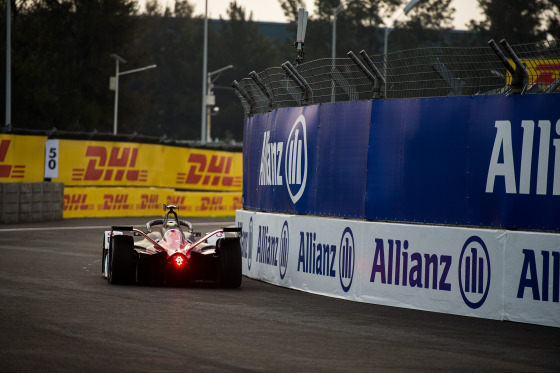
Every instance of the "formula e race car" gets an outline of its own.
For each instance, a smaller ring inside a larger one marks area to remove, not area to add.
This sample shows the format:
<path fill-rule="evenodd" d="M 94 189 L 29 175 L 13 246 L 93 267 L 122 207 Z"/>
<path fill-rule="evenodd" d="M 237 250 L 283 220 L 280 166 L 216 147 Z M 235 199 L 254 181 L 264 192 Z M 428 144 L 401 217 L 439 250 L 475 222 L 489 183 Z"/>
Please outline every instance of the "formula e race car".
<path fill-rule="evenodd" d="M 179 210 L 179 206 L 164 204 L 165 217 L 147 222 L 147 233 L 129 226 L 112 226 L 110 231 L 106 231 L 103 243 L 102 268 L 103 275 L 112 284 L 128 284 L 169 285 L 183 286 L 203 282 L 213 282 L 219 286 L 227 288 L 237 288 L 241 286 L 242 274 L 240 236 L 236 234 L 226 237 L 226 233 L 240 233 L 241 229 L 236 227 L 222 228 L 202 236 L 194 232 L 191 222 L 179 220 L 175 210 Z M 152 231 L 152 226 L 161 226 L 158 231 Z M 140 236 L 142 240 L 135 241 L 133 236 Z M 125 235 L 129 231 L 133 235 Z"/>

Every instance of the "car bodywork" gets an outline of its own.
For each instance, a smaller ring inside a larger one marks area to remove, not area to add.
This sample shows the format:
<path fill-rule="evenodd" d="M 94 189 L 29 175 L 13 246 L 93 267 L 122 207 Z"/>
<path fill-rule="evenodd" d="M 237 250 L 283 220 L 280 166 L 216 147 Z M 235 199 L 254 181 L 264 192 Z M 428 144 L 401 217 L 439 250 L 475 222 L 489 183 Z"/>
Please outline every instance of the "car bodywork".
<path fill-rule="evenodd" d="M 164 204 L 165 218 L 146 222 L 147 233 L 130 226 L 112 226 L 110 231 L 106 231 L 103 242 L 102 271 L 103 275 L 111 284 L 126 284 L 173 285 L 184 286 L 202 282 L 211 282 L 223 287 L 238 288 L 241 284 L 241 251 L 239 233 L 242 229 L 235 227 L 224 227 L 202 236 L 194 231 L 191 223 L 177 217 L 178 206 Z M 159 231 L 152 230 L 153 226 L 159 226 Z M 134 236 L 141 237 L 141 240 L 134 241 Z"/>

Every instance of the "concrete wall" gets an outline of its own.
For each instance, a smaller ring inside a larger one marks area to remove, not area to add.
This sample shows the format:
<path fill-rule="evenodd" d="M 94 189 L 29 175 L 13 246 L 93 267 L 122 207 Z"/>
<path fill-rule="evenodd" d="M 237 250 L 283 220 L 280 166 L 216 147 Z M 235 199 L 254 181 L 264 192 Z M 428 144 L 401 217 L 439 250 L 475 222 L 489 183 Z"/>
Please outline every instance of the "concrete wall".
<path fill-rule="evenodd" d="M 24 182 L 22 183 L 0 183 L 0 224 L 7 223 L 33 222 L 59 220 L 62 219 L 63 207 L 64 183 L 42 182 L 32 183 Z"/>

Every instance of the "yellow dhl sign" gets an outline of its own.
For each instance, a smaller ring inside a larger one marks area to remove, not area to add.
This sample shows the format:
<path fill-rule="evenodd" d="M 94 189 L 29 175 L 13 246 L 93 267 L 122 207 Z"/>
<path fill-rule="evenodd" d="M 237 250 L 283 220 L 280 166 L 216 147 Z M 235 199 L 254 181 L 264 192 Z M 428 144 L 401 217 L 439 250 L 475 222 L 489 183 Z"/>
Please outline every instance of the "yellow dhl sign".
<path fill-rule="evenodd" d="M 60 140 L 59 177 L 52 180 L 74 186 L 149 186 L 170 187 L 184 189 L 222 191 L 242 191 L 242 154 L 238 152 L 213 151 L 146 144 L 132 144 L 111 142 Z"/>
<path fill-rule="evenodd" d="M 161 215 L 163 204 L 179 205 L 183 216 L 188 217 L 223 217 L 234 216 L 237 209 L 242 209 L 242 199 L 241 192 L 200 192 L 178 191 L 162 188 L 147 188 L 75 187 L 65 187 L 64 192 L 63 218 L 106 217 L 145 216 Z"/>
<path fill-rule="evenodd" d="M 0 182 L 42 182 L 44 179 L 43 171 L 44 165 L 44 157 L 46 137 L 42 136 L 6 135 L 2 134 L 0 137 Z"/>
<path fill-rule="evenodd" d="M 560 77 L 560 60 L 556 59 L 521 59 L 521 61 L 524 65 L 529 75 L 529 86 L 536 84 L 543 89 L 545 89 Z M 508 71 L 506 84 L 511 84 L 512 80 L 512 76 Z M 513 60 L 509 60 L 510 64 L 515 67 Z"/>

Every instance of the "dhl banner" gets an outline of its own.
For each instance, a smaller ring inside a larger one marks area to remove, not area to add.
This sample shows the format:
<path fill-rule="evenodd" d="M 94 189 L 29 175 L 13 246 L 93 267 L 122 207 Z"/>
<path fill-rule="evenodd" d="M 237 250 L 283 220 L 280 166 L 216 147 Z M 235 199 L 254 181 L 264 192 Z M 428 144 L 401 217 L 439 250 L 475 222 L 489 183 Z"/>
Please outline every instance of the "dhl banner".
<path fill-rule="evenodd" d="M 44 157 L 46 136 L 29 136 L 0 134 L 0 182 L 43 182 L 43 176 Z"/>
<path fill-rule="evenodd" d="M 148 144 L 65 140 L 59 141 L 58 177 L 51 179 L 56 182 L 63 182 L 67 186 L 140 186 L 165 187 L 191 190 L 218 191 L 242 191 L 242 154 L 238 152 L 213 151 Z"/>
<path fill-rule="evenodd" d="M 542 89 L 546 88 L 556 80 L 560 75 L 560 62 L 556 59 L 521 59 L 521 61 L 524 65 L 529 75 L 529 87 L 536 83 Z M 506 83 L 511 84 L 512 80 L 512 76 L 508 71 Z M 515 66 L 514 60 L 509 60 L 511 65 Z"/>
<path fill-rule="evenodd" d="M 182 217 L 220 217 L 235 216 L 236 209 L 242 209 L 242 199 L 241 192 L 204 192 L 176 191 L 172 189 L 161 188 L 105 187 L 65 187 L 64 194 L 63 218 L 104 217 L 151 216 L 161 216 L 163 203 L 170 205 L 179 205 Z"/>

